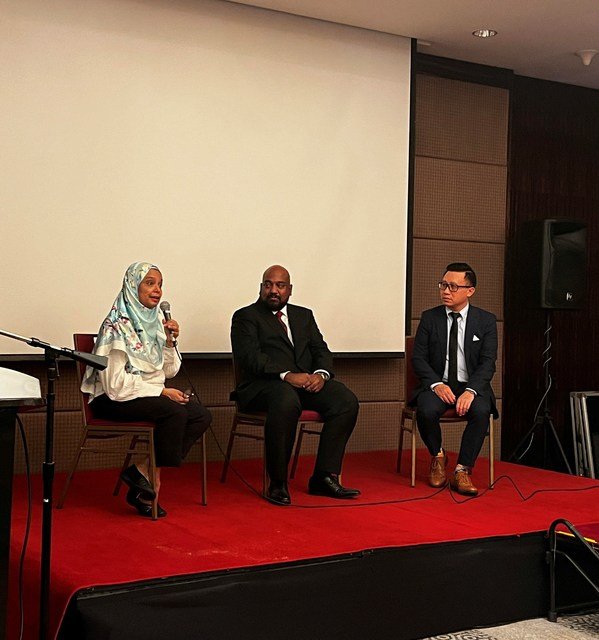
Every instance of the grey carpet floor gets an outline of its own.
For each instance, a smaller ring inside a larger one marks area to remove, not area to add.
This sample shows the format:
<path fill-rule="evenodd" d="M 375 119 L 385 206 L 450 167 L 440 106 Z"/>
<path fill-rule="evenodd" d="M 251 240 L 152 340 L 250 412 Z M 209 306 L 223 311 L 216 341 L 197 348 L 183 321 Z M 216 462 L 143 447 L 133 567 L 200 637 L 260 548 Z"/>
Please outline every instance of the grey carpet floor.
<path fill-rule="evenodd" d="M 597 640 L 599 636 L 599 612 L 582 615 L 574 615 L 560 616 L 557 623 L 552 623 L 544 619 L 534 619 L 496 627 L 440 635 L 425 640 Z"/>

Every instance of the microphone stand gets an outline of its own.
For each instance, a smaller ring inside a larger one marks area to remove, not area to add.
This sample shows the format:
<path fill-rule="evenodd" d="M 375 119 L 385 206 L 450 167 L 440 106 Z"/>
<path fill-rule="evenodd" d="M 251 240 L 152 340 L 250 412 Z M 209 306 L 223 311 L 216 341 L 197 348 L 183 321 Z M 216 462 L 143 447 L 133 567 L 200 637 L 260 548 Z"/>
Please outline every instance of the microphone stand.
<path fill-rule="evenodd" d="M 59 378 L 59 373 L 57 360 L 60 355 L 73 360 L 82 362 L 96 369 L 102 370 L 107 367 L 107 358 L 52 345 L 35 338 L 28 338 L 0 330 L 1 335 L 24 342 L 33 347 L 44 349 L 47 377 L 45 448 L 45 455 L 42 467 L 43 490 L 42 509 L 40 598 L 39 609 L 39 640 L 47 640 L 49 621 L 49 597 L 52 529 L 52 504 L 55 463 L 53 458 L 55 395 L 55 381 Z"/>

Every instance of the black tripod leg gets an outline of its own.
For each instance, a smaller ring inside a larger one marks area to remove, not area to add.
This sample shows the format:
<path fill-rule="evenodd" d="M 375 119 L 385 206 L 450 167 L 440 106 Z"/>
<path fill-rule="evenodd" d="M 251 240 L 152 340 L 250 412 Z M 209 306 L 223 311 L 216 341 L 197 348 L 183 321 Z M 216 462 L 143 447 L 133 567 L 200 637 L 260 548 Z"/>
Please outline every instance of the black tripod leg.
<path fill-rule="evenodd" d="M 550 427 L 551 432 L 553 435 L 554 440 L 557 446 L 563 462 L 567 470 L 570 475 L 573 473 L 563 448 L 554 427 L 552 419 L 549 417 L 547 417 L 546 420 Z"/>
<path fill-rule="evenodd" d="M 532 427 L 528 430 L 524 436 L 519 442 L 512 453 L 508 459 L 508 462 L 521 459 L 521 457 L 517 457 L 517 454 L 526 442 L 532 437 L 534 438 L 534 434 L 537 429 L 541 424 L 538 417 L 534 423 Z"/>

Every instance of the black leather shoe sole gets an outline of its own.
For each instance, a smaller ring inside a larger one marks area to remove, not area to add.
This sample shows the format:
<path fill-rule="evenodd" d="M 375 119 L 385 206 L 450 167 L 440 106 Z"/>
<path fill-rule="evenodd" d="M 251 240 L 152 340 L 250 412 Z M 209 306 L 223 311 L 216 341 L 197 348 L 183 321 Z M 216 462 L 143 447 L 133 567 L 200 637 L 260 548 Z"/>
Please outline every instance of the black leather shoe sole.
<path fill-rule="evenodd" d="M 139 471 L 136 466 L 132 465 L 122 472 L 120 476 L 121 480 L 131 489 L 138 491 L 143 499 L 152 500 L 157 496 L 152 486 L 146 478 Z"/>
<path fill-rule="evenodd" d="M 291 504 L 291 500 L 287 483 L 279 481 L 280 482 L 271 481 L 267 489 L 264 494 L 265 499 L 273 504 L 280 506 L 288 506 Z"/>
<path fill-rule="evenodd" d="M 358 497 L 362 493 L 356 489 L 343 489 L 343 491 L 334 492 L 326 488 L 322 489 L 318 488 L 308 488 L 308 494 L 313 495 L 322 496 L 339 499 L 349 499 Z"/>
<path fill-rule="evenodd" d="M 268 492 L 263 496 L 267 501 L 273 504 L 280 506 L 291 506 L 291 501 L 290 497 L 286 496 L 281 496 L 276 493 L 270 494 L 272 493 Z"/>
<path fill-rule="evenodd" d="M 152 518 L 152 505 L 145 503 L 140 500 L 141 495 L 137 490 L 132 488 L 127 492 L 126 500 L 129 505 L 137 509 L 138 513 L 143 517 Z M 167 512 L 158 503 L 157 508 L 157 515 L 159 518 L 167 516 Z"/>

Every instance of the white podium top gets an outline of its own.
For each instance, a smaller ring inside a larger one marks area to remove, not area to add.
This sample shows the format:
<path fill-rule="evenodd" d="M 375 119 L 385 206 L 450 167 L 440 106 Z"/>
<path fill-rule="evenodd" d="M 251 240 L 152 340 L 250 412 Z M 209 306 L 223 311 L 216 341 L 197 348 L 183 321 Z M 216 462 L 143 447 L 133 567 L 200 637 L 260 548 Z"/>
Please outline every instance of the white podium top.
<path fill-rule="evenodd" d="M 41 394 L 40 383 L 37 378 L 10 369 L 0 368 L 0 401 L 4 403 L 14 401 L 15 405 L 40 404 L 42 400 Z"/>

